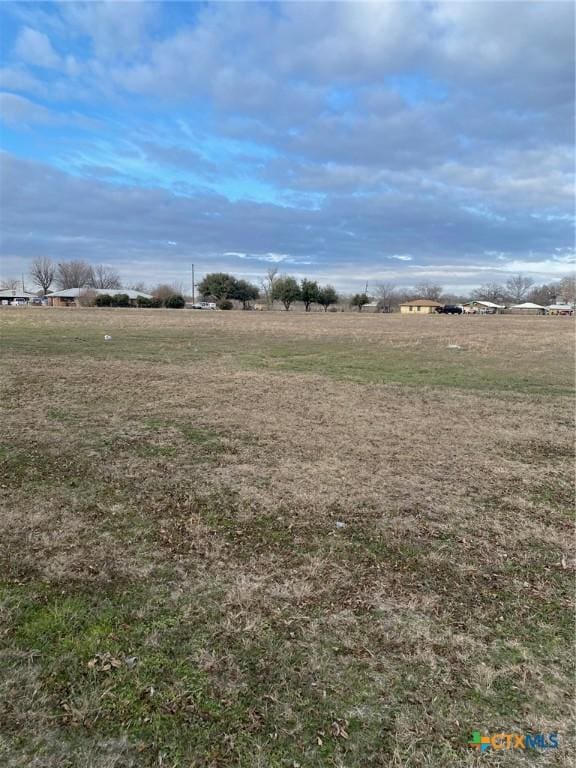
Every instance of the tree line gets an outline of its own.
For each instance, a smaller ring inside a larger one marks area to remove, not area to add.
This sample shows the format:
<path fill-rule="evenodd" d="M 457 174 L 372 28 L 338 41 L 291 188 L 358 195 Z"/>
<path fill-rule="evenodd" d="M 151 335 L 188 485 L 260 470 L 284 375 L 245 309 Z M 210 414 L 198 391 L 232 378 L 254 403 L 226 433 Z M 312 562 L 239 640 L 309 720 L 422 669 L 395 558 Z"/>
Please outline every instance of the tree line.
<path fill-rule="evenodd" d="M 560 301 L 574 302 L 576 298 L 576 281 L 574 276 L 563 277 L 557 281 L 538 285 L 532 278 L 517 273 L 503 283 L 489 282 L 473 290 L 466 296 L 445 291 L 442 286 L 432 281 L 423 281 L 408 289 L 389 282 L 377 284 L 370 296 L 367 291 L 349 296 L 339 295 L 332 285 L 320 285 L 317 281 L 306 278 L 299 280 L 292 276 L 279 273 L 278 268 L 272 267 L 257 285 L 228 273 L 218 272 L 207 274 L 198 285 L 199 294 L 205 299 L 212 297 L 221 309 L 233 308 L 233 301 L 241 302 L 243 309 L 250 309 L 254 301 L 261 300 L 270 308 L 277 300 L 288 311 L 295 302 L 302 302 L 306 311 L 310 312 L 314 304 L 326 310 L 338 303 L 346 303 L 360 311 L 370 302 L 376 301 L 379 311 L 392 312 L 403 302 L 419 298 L 429 299 L 444 303 L 461 303 L 471 299 L 489 301 L 500 304 L 518 303 L 529 301 L 545 306 Z M 123 287 L 119 274 L 112 268 L 103 264 L 92 265 L 83 260 L 55 262 L 45 256 L 33 259 L 29 272 L 32 281 L 44 296 L 54 287 L 59 290 L 72 288 L 101 289 L 119 292 Z M 150 294 L 163 305 L 172 296 L 184 297 L 183 284 L 161 284 L 147 290 L 142 282 L 129 287 Z M 17 288 L 19 280 L 3 281 L 3 288 Z"/>
<path fill-rule="evenodd" d="M 376 289 L 376 298 L 381 308 L 389 311 L 405 301 L 421 298 L 433 300 L 443 303 L 462 303 L 470 300 L 479 301 L 488 301 L 498 304 L 516 304 L 529 301 L 545 306 L 559 301 L 576 302 L 576 279 L 572 276 L 564 277 L 554 282 L 538 285 L 532 278 L 519 274 L 511 276 L 505 283 L 490 282 L 478 287 L 465 296 L 444 291 L 443 287 L 433 282 L 425 281 L 408 290 L 400 288 L 392 283 L 380 284 Z"/>
<path fill-rule="evenodd" d="M 295 302 L 300 301 L 304 303 L 305 311 L 310 312 L 313 304 L 319 304 L 326 312 L 331 305 L 338 303 L 339 297 L 332 285 L 321 286 L 315 281 L 304 278 L 300 282 L 290 275 L 279 275 L 277 269 L 270 269 L 260 287 L 242 279 L 237 278 L 227 273 L 211 273 L 206 275 L 197 287 L 202 298 L 215 298 L 221 308 L 231 308 L 232 299 L 242 302 L 243 309 L 251 308 L 251 302 L 258 299 L 262 296 L 270 307 L 275 300 L 281 302 L 287 311 Z"/>
<path fill-rule="evenodd" d="M 46 295 L 54 284 L 59 291 L 71 288 L 91 288 L 117 290 L 122 287 L 120 277 L 114 269 L 102 264 L 92 265 L 82 260 L 65 261 L 56 263 L 44 256 L 33 260 L 30 269 L 30 276 L 34 284 Z"/>

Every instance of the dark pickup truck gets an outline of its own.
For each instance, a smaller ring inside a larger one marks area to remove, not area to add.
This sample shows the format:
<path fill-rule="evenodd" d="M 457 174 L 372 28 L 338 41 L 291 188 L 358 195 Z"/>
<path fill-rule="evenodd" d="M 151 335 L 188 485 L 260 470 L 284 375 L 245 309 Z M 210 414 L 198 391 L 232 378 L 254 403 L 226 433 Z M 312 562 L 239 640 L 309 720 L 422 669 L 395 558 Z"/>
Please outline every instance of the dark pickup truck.
<path fill-rule="evenodd" d="M 439 307 L 436 309 L 437 313 L 442 314 L 463 314 L 463 308 L 458 305 L 444 305 L 443 307 Z"/>

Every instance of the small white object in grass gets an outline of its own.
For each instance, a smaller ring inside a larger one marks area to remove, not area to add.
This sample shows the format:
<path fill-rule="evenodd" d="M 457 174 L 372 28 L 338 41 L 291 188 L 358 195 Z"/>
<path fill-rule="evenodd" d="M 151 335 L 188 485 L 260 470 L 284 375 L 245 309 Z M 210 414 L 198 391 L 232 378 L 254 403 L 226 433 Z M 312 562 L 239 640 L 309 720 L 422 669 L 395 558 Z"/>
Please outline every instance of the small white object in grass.
<path fill-rule="evenodd" d="M 112 336 L 108 335 L 105 335 L 104 338 L 105 341 L 110 341 L 112 340 Z"/>
<path fill-rule="evenodd" d="M 450 349 L 461 349 L 461 346 L 456 344 L 449 344 L 447 348 Z"/>
<path fill-rule="evenodd" d="M 346 525 L 344 522 L 340 521 L 336 521 L 335 526 L 338 529 L 342 529 L 346 527 Z"/>

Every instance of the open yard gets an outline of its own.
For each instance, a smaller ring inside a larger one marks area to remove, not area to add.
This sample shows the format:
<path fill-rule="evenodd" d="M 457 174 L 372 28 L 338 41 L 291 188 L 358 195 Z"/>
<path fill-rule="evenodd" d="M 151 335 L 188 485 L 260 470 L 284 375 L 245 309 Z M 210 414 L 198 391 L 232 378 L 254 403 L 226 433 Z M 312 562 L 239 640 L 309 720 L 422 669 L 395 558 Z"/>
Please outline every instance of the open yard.
<path fill-rule="evenodd" d="M 7 768 L 324 768 L 573 765 L 572 731 L 573 661 L 573 321 L 562 317 L 408 317 L 377 315 L 137 310 L 59 310 L 25 308 L 0 310 L 1 385 L 0 492 L 0 765 Z M 467 745 L 473 732 L 559 732 L 559 749 L 477 753 Z"/>

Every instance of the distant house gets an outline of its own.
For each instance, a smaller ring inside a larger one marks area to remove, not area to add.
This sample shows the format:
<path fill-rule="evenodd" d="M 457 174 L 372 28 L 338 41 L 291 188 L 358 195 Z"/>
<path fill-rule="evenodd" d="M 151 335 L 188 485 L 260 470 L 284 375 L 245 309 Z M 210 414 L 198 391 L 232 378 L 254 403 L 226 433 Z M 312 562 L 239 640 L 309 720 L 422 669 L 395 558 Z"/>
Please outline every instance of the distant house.
<path fill-rule="evenodd" d="M 509 312 L 516 314 L 532 314 L 541 315 L 545 314 L 546 308 L 542 306 L 532 302 L 526 302 L 521 304 L 513 305 L 509 308 Z"/>
<path fill-rule="evenodd" d="M 574 314 L 574 306 L 570 304 L 554 304 L 547 307 L 546 310 L 547 314 L 552 315 L 568 315 L 570 316 Z"/>
<path fill-rule="evenodd" d="M 473 301 L 466 302 L 462 305 L 465 313 L 472 314 L 494 314 L 500 312 L 505 306 L 493 302 L 482 300 L 475 300 Z"/>
<path fill-rule="evenodd" d="M 0 305 L 26 305 L 33 299 L 37 299 L 36 294 L 30 293 L 22 289 L 7 289 L 3 290 L 0 290 Z"/>
<path fill-rule="evenodd" d="M 67 307 L 80 306 L 82 299 L 88 300 L 92 297 L 99 295 L 111 295 L 123 294 L 128 296 L 131 305 L 136 305 L 138 297 L 149 298 L 153 296 L 143 292 L 129 289 L 107 289 L 85 288 L 69 288 L 49 294 L 47 297 L 50 305 L 54 307 Z"/>
<path fill-rule="evenodd" d="M 441 303 L 427 299 L 414 299 L 416 300 L 405 302 L 400 305 L 400 312 L 405 314 L 409 313 L 424 314 L 435 314 L 438 308 L 443 306 Z"/>
<path fill-rule="evenodd" d="M 380 311 L 380 307 L 378 302 L 374 301 L 371 301 L 363 306 L 362 311 L 368 313 L 372 312 L 372 313 Z"/>

